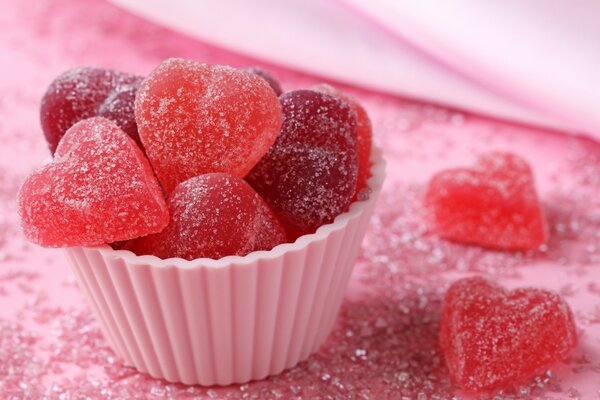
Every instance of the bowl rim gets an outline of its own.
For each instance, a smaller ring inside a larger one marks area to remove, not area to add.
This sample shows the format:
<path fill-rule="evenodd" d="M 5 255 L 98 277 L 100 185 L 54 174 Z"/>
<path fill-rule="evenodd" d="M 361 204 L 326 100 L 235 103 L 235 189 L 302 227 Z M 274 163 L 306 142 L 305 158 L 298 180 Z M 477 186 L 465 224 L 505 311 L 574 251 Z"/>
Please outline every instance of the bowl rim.
<path fill-rule="evenodd" d="M 282 243 L 269 250 L 260 250 L 249 253 L 243 256 L 235 255 L 226 256 L 219 259 L 201 258 L 190 260 L 177 257 L 162 259 L 154 255 L 138 255 L 129 250 L 123 249 L 116 250 L 106 244 L 94 246 L 78 246 L 65 248 L 67 250 L 79 248 L 97 251 L 104 258 L 120 258 L 129 265 L 142 265 L 156 267 L 170 267 L 177 266 L 178 268 L 189 269 L 200 267 L 215 268 L 222 268 L 233 265 L 250 265 L 262 260 L 269 260 L 281 257 L 288 252 L 297 252 L 303 250 L 313 243 L 325 240 L 333 233 L 344 229 L 351 220 L 358 217 L 367 207 L 376 201 L 384 181 L 386 163 L 381 149 L 373 144 L 371 154 L 371 175 L 366 183 L 370 191 L 368 199 L 354 201 L 350 206 L 348 211 L 337 216 L 332 223 L 322 225 L 313 233 L 301 236 L 293 242 Z"/>

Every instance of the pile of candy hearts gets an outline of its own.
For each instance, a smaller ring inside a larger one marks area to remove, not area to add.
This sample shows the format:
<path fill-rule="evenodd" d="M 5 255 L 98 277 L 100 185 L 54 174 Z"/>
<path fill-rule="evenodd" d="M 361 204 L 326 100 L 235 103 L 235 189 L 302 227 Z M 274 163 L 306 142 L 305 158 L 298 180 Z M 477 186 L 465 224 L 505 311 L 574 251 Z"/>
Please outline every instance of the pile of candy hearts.
<path fill-rule="evenodd" d="M 327 85 L 284 93 L 270 73 L 257 68 L 242 70 L 179 59 L 168 59 L 145 78 L 125 73 L 95 68 L 73 69 L 59 76 L 49 87 L 42 101 L 41 114 L 42 127 L 54 159 L 27 179 L 19 193 L 19 209 L 24 232 L 31 241 L 46 247 L 89 246 L 111 243 L 139 254 L 153 254 L 162 258 L 179 257 L 192 260 L 203 257 L 216 259 L 230 255 L 244 255 L 257 250 L 265 250 L 315 231 L 319 226 L 330 223 L 366 190 L 366 183 L 370 170 L 371 125 L 366 112 L 357 102 Z"/>

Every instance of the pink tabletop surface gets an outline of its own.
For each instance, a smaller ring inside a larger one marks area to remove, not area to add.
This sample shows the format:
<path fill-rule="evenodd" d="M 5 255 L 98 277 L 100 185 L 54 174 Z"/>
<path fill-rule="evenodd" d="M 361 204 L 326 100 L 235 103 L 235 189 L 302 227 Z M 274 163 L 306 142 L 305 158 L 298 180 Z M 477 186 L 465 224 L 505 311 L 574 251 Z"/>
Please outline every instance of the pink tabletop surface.
<path fill-rule="evenodd" d="M 166 57 L 177 56 L 236 66 L 254 65 L 260 62 L 219 49 L 153 25 L 100 0 L 80 1 L 56 0 L 4 0 L 0 5 L 0 274 L 0 398 L 63 399 L 96 398 L 327 398 L 487 398 L 493 395 L 467 395 L 453 388 L 436 342 L 441 299 L 445 288 L 455 279 L 480 273 L 510 287 L 532 285 L 560 291 L 574 310 L 581 340 L 569 359 L 527 383 L 502 392 L 506 398 L 598 398 L 600 390 L 600 229 L 600 145 L 592 140 L 495 121 L 444 108 L 349 87 L 341 87 L 362 101 L 372 117 L 376 140 L 384 149 L 388 163 L 388 177 L 334 331 L 318 353 L 292 370 L 264 381 L 224 388 L 185 387 L 151 379 L 122 364 L 109 349 L 76 285 L 61 250 L 39 248 L 26 242 L 19 231 L 15 213 L 15 194 L 25 175 L 49 157 L 38 123 L 38 101 L 54 76 L 73 65 L 96 65 L 145 74 Z M 443 167 L 469 164 L 477 154 L 490 149 L 512 150 L 531 161 L 551 228 L 551 239 L 544 251 L 529 254 L 486 251 L 479 248 L 447 243 L 424 232 L 420 215 L 420 197 L 427 178 Z M 320 79 L 267 65 L 288 89 L 308 87 Z"/>

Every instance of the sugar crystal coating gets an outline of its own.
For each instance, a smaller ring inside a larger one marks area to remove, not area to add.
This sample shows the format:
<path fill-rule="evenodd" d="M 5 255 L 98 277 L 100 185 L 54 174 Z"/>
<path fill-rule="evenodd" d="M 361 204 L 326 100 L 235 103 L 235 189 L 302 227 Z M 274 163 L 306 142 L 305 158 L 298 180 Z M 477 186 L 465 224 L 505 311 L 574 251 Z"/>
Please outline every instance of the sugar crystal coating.
<path fill-rule="evenodd" d="M 572 313 L 567 303 L 555 292 L 534 288 L 524 288 L 508 291 L 498 285 L 480 277 L 458 280 L 450 287 L 445 296 L 440 324 L 440 345 L 453 380 L 462 388 L 475 391 L 501 388 L 509 384 L 519 384 L 538 373 L 545 371 L 552 363 L 567 356 L 577 343 L 576 329 Z"/>
<path fill-rule="evenodd" d="M 350 204 L 356 188 L 357 172 L 356 121 L 355 114 L 347 104 L 329 95 L 309 90 L 300 90 L 283 94 L 280 98 L 282 103 L 283 119 L 281 132 L 273 146 L 262 160 L 255 166 L 246 179 L 279 215 L 291 240 L 308 233 L 314 232 L 319 226 L 332 222 L 336 216 L 345 211 Z"/>
<path fill-rule="evenodd" d="M 460 242 L 477 244 L 487 247 L 500 249 L 523 250 L 536 249 L 547 241 L 548 236 L 545 217 L 535 189 L 533 174 L 526 161 L 514 154 L 496 152 L 482 155 L 473 169 L 459 168 L 442 171 L 435 175 L 429 182 L 425 196 L 425 203 L 432 230 L 444 238 Z"/>
<path fill-rule="evenodd" d="M 281 95 L 283 92 L 281 86 L 272 73 L 260 67 L 254 66 L 252 67 L 247 67 L 242 69 L 242 70 L 253 73 L 259 76 L 265 80 L 269 85 L 273 89 L 277 96 Z"/>
<path fill-rule="evenodd" d="M 356 128 L 357 142 L 358 172 L 356 194 L 367 187 L 367 181 L 370 175 L 370 168 L 371 164 L 370 160 L 372 143 L 372 125 L 369 117 L 365 109 L 353 98 L 334 87 L 328 84 L 319 84 L 314 87 L 314 90 L 338 97 L 347 103 L 355 113 L 357 118 L 357 130 Z"/>
<path fill-rule="evenodd" d="M 143 81 L 136 99 L 135 113 L 140 135 L 147 154 L 165 190 L 170 193 L 177 184 L 197 175 L 214 172 L 225 172 L 241 177 L 245 176 L 270 148 L 279 132 L 281 124 L 281 107 L 277 97 L 266 81 L 255 74 L 233 69 L 229 67 L 208 65 L 181 59 L 169 59 L 164 62 Z"/>
<path fill-rule="evenodd" d="M 160 187 L 147 160 L 137 145 L 113 122 L 101 117 L 95 117 L 78 122 L 69 129 L 57 148 L 53 162 L 41 168 L 28 177 L 18 193 L 19 213 L 23 230 L 28 239 L 42 246 L 49 247 L 86 246 L 130 239 L 160 231 L 167 225 L 169 219 L 167 207 Z"/>
<path fill-rule="evenodd" d="M 310 147 L 319 147 L 338 152 L 347 152 L 355 157 L 357 152 L 357 138 L 356 134 L 357 124 L 356 115 L 350 106 L 340 99 L 330 95 L 311 90 L 298 90 L 287 92 L 280 96 L 283 116 L 281 131 L 273 148 L 290 145 L 302 145 Z"/>
<path fill-rule="evenodd" d="M 82 67 L 68 70 L 59 76 L 51 83 L 41 101 L 40 119 L 42 128 L 52 154 L 67 130 L 78 121 L 95 116 L 103 116 L 116 122 L 123 130 L 140 144 L 133 112 L 133 100 L 142 77 L 127 73 L 99 68 Z"/>
<path fill-rule="evenodd" d="M 171 219 L 166 229 L 162 232 L 135 240 L 129 248 L 137 254 L 152 254 L 162 258 L 178 257 L 190 260 L 203 257 L 217 259 L 231 255 L 244 255 L 257 250 L 269 250 L 287 240 L 285 230 L 273 212 L 260 196 L 242 179 L 229 174 L 219 173 L 211 173 L 192 178 L 178 185 L 170 195 L 168 202 Z"/>
<path fill-rule="evenodd" d="M 356 178 L 356 160 L 348 154 L 334 152 L 326 149 L 292 145 L 279 148 L 272 152 L 256 166 L 246 179 L 266 200 L 277 213 L 285 227 L 291 240 L 307 233 L 314 232 L 319 226 L 332 222 L 335 217 L 347 209 L 354 194 Z"/>

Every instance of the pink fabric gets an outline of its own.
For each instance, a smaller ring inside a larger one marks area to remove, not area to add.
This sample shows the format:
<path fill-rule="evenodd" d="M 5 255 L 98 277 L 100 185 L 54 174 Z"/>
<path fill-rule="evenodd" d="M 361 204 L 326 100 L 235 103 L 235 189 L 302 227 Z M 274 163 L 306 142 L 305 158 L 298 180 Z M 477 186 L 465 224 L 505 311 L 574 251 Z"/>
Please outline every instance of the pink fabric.
<path fill-rule="evenodd" d="M 277 377 L 255 383 L 221 388 L 185 387 L 150 378 L 127 367 L 111 352 L 77 286 L 62 251 L 28 245 L 17 227 L 15 193 L 26 174 L 49 158 L 39 125 L 39 101 L 50 81 L 59 73 L 75 65 L 95 65 L 146 74 L 164 58 L 177 56 L 237 66 L 258 64 L 257 60 L 224 50 L 159 27 L 100 0 L 8 0 L 0 3 L 0 172 L 0 394 L 0 398 L 68 398 L 69 393 L 101 399 L 118 398 L 146 399 L 151 398 L 288 398 L 292 397 L 371 398 L 432 396 L 469 398 L 452 386 L 437 346 L 437 327 L 441 298 L 446 286 L 457 278 L 480 273 L 510 287 L 532 285 L 560 291 L 574 310 L 581 341 L 569 359 L 551 366 L 553 372 L 525 384 L 517 397 L 537 396 L 559 399 L 571 397 L 594 398 L 600 389 L 600 274 L 600 148 L 598 143 L 566 134 L 519 126 L 391 95 L 340 85 L 366 107 L 373 121 L 376 140 L 385 151 L 389 173 L 333 332 L 317 354 L 297 367 Z M 527 255 L 488 251 L 449 243 L 422 232 L 420 194 L 427 179 L 441 168 L 469 164 L 480 152 L 494 149 L 516 151 L 531 162 L 551 228 L 551 239 L 544 253 Z M 275 73 L 286 89 L 309 87 L 323 79 L 284 68 L 264 65 Z"/>
<path fill-rule="evenodd" d="M 355 0 L 293 0 L 289 1 L 265 0 L 242 2 L 231 0 L 194 2 L 186 0 L 162 1 L 110 0 L 138 14 L 175 29 L 224 47 L 285 66 L 374 89 L 455 106 L 493 116 L 557 128 L 583 132 L 600 137 L 600 93 L 597 89 L 600 85 L 600 23 L 600 4 L 592 0 L 577 0 L 549 5 L 543 0 L 528 2 L 513 0 L 492 4 L 469 0 L 440 4 L 436 1 L 382 0 L 367 1 Z"/>
<path fill-rule="evenodd" d="M 527 108 L 557 119 L 567 126 L 600 135 L 600 68 L 600 23 L 600 3 L 593 0 L 579 0 L 549 3 L 543 0 L 527 1 L 512 0 L 492 3 L 469 0 L 449 2 L 396 0 L 378 0 L 374 1 L 344 0 L 389 29 L 399 38 L 408 41 L 448 67 L 449 71 L 460 74 L 508 100 Z"/>

